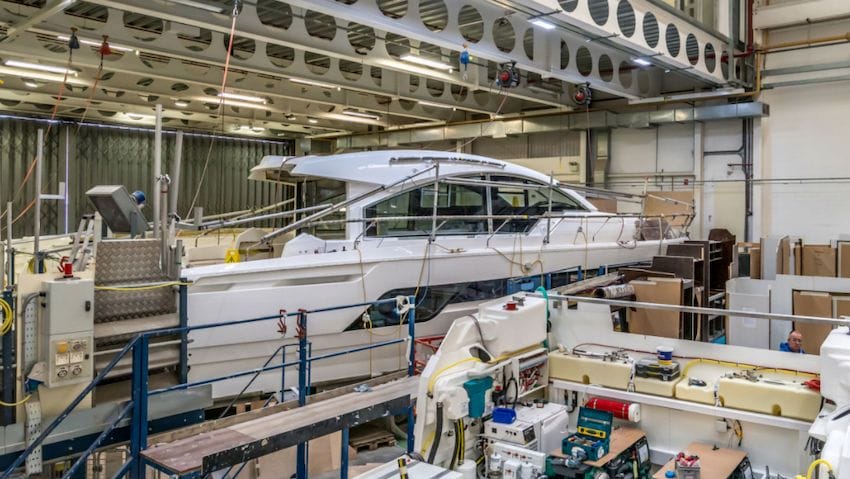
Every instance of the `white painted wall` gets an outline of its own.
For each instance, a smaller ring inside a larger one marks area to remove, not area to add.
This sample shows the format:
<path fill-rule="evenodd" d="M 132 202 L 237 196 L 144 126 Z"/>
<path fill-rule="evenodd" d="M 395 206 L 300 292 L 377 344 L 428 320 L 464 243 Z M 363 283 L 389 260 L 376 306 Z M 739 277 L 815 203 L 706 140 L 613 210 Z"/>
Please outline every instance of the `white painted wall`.
<path fill-rule="evenodd" d="M 744 196 L 743 173 L 739 166 L 727 166 L 742 163 L 738 155 L 714 155 L 704 156 L 704 151 L 736 150 L 741 147 L 741 120 L 719 122 L 665 125 L 650 129 L 617 129 L 612 131 L 611 146 L 611 156 L 608 169 L 608 187 L 620 191 L 641 192 L 646 181 L 647 189 L 658 190 L 694 190 L 698 217 L 691 230 L 694 238 L 702 238 L 712 228 L 727 228 L 743 240 L 744 230 Z M 736 179 L 739 183 L 725 183 Z M 718 179 L 724 183 L 711 183 Z"/>
<path fill-rule="evenodd" d="M 847 105 L 850 105 L 850 82 L 821 84 L 815 88 L 808 86 L 787 87 L 766 92 L 762 98 L 771 105 L 771 117 L 763 121 L 763 154 L 761 160 L 763 177 L 773 179 L 850 177 L 850 135 Z M 809 242 L 822 242 L 835 238 L 838 233 L 850 231 L 850 208 L 846 207 L 850 198 L 850 185 L 846 182 L 831 183 L 789 182 L 756 186 L 754 194 L 760 195 L 762 203 L 761 214 L 762 234 L 785 233 L 800 237 Z"/>
<path fill-rule="evenodd" d="M 850 102 L 850 80 L 805 85 L 779 87 L 763 91 L 761 100 L 770 104 L 771 116 L 762 121 L 761 156 L 757 160 L 760 179 L 804 179 L 838 177 L 850 177 L 850 138 L 848 106 Z M 756 211 L 761 235 L 778 233 L 801 237 L 808 242 L 824 242 L 850 231 L 850 208 L 846 207 L 850 194 L 850 181 L 829 182 L 789 181 L 757 186 L 754 193 L 762 205 Z M 767 56 L 766 69 L 770 69 L 850 61 L 850 46 L 843 45 L 792 51 Z M 850 21 L 845 20 L 808 27 L 798 27 L 769 32 L 767 44 L 843 34 L 850 30 Z M 766 84 L 805 78 L 825 78 L 850 73 L 849 69 L 765 77 Z"/>

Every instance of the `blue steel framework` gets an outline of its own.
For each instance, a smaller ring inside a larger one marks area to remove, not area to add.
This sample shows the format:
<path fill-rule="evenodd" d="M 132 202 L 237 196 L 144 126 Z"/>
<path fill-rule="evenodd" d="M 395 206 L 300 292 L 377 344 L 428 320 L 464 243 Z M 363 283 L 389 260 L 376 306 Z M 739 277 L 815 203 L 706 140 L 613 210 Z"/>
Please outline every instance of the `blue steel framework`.
<path fill-rule="evenodd" d="M 332 358 L 379 347 L 408 342 L 408 375 L 414 375 L 415 297 L 407 297 L 409 303 L 408 322 L 408 337 L 395 339 L 312 357 L 310 344 L 307 339 L 308 314 L 360 307 L 396 303 L 395 298 L 378 301 L 287 313 L 283 311 L 277 315 L 198 326 L 188 326 L 186 310 L 188 288 L 184 285 L 179 288 L 180 326 L 141 333 L 134 337 L 66 408 L 60 415 L 51 422 L 3 472 L 0 479 L 7 479 L 23 464 L 27 456 L 45 440 L 71 413 L 82 400 L 100 383 L 122 358 L 132 351 L 133 362 L 131 388 L 131 398 L 123 407 L 118 414 L 64 474 L 61 479 L 73 478 L 81 470 L 90 454 L 102 446 L 127 415 L 131 415 L 130 434 L 130 458 L 113 477 L 117 479 L 128 475 L 132 479 L 141 479 L 145 477 L 146 462 L 140 453 L 147 447 L 148 423 L 148 399 L 153 396 L 171 391 L 186 389 L 238 377 L 256 376 L 263 372 L 280 369 L 282 373 L 281 395 L 284 389 L 283 374 L 285 367 L 298 365 L 299 376 L 299 406 L 305 405 L 310 384 L 310 370 L 313 361 Z M 297 317 L 298 333 L 298 361 L 285 362 L 286 345 L 279 347 L 262 367 L 189 383 L 185 381 L 187 370 L 185 364 L 187 334 L 191 331 L 279 319 L 292 316 Z M 149 391 L 148 364 L 149 344 L 151 338 L 180 334 L 183 339 L 181 354 L 181 384 Z M 308 452 L 307 441 L 297 445 L 297 479 L 308 479 L 307 465 Z M 341 464 L 340 477 L 344 479 L 348 478 L 348 427 L 343 427 L 342 432 Z M 412 404 L 407 407 L 408 423 L 407 452 L 412 452 L 414 440 L 413 433 L 414 418 Z M 282 352 L 282 364 L 269 365 L 278 352 Z M 193 478 L 201 473 L 192 473 Z"/>

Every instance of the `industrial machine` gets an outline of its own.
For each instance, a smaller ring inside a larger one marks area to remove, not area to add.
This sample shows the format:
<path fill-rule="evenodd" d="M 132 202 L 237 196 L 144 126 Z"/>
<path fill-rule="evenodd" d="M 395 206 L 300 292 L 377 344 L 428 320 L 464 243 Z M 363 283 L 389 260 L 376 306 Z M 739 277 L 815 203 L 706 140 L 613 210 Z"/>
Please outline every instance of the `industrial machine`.
<path fill-rule="evenodd" d="M 561 439 L 567 430 L 568 426 L 568 416 L 565 406 L 559 404 L 539 402 L 530 406 L 518 406 L 515 411 L 516 417 L 511 423 L 505 423 L 490 419 L 485 422 L 483 436 L 491 441 L 502 441 L 519 445 L 525 448 L 544 453 L 558 447 Z"/>
<path fill-rule="evenodd" d="M 81 279 L 72 276 L 43 282 L 44 293 L 40 340 L 41 357 L 47 362 L 43 377 L 39 378 L 31 373 L 30 379 L 39 381 L 50 387 L 88 382 L 93 378 L 94 331 L 94 282 L 89 279 Z"/>
<path fill-rule="evenodd" d="M 521 295 L 483 304 L 476 316 L 457 320 L 436 353 L 423 371 L 418 400 L 419 415 L 416 427 L 416 448 L 433 465 L 471 474 L 462 477 L 485 477 L 491 479 L 536 479 L 541 477 L 579 479 L 647 479 L 650 475 L 650 455 L 648 442 L 643 432 L 631 427 L 614 430 L 614 417 L 627 421 L 640 420 L 640 408 L 636 405 L 597 398 L 577 410 L 577 429 L 569 430 L 569 416 L 566 406 L 549 402 L 536 392 L 537 376 L 547 377 L 549 363 L 545 354 L 540 361 L 541 345 L 546 336 L 546 300 Z M 475 457 L 480 466 L 469 472 L 468 462 Z"/>

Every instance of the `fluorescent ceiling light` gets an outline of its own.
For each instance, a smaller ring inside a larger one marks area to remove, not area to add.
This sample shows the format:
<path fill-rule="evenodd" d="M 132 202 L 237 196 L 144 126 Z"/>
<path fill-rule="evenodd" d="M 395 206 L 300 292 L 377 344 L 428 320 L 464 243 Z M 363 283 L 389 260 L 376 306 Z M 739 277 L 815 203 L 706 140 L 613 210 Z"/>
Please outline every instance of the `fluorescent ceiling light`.
<path fill-rule="evenodd" d="M 7 66 L 54 73 L 61 74 L 68 74 L 77 75 L 78 71 L 51 65 L 47 65 L 15 60 L 7 60 L 3 63 Z"/>
<path fill-rule="evenodd" d="M 641 58 L 634 58 L 632 61 L 636 64 L 643 66 L 649 66 L 653 64 L 649 61 L 645 59 Z"/>
<path fill-rule="evenodd" d="M 318 120 L 313 118 L 309 118 L 308 121 L 309 123 L 313 124 L 317 124 L 318 122 Z"/>
<path fill-rule="evenodd" d="M 266 99 L 264 98 L 254 96 L 238 94 L 234 93 L 225 92 L 223 93 L 219 93 L 218 96 L 228 99 L 241 100 L 249 102 L 266 104 Z"/>
<path fill-rule="evenodd" d="M 30 88 L 38 88 L 40 85 L 36 82 L 32 80 L 30 80 L 26 79 L 28 80 L 23 80 L 24 85 Z"/>
<path fill-rule="evenodd" d="M 454 66 L 439 61 L 430 59 L 415 55 L 409 54 L 405 54 L 400 57 L 401 60 L 425 66 L 436 69 L 452 71 Z"/>
<path fill-rule="evenodd" d="M 265 131 L 265 127 L 253 126 L 249 128 L 251 129 L 251 131 L 258 133 Z"/>
<path fill-rule="evenodd" d="M 252 109 L 265 110 L 269 110 L 269 108 L 262 104 L 248 102 L 242 101 L 231 100 L 225 102 L 225 105 L 231 107 L 239 107 Z M 221 97 L 195 97 L 194 99 L 201 102 L 218 104 L 223 101 Z"/>
<path fill-rule="evenodd" d="M 131 52 L 136 49 L 129 47 L 115 44 L 108 42 L 111 49 L 113 50 L 125 52 Z M 87 45 L 99 47 L 103 44 L 95 40 L 79 38 L 80 43 Z M 69 41 L 69 36 L 65 35 L 57 35 L 56 39 L 63 41 Z"/>
<path fill-rule="evenodd" d="M 294 83 L 306 85 L 316 86 L 329 89 L 335 89 L 338 91 L 342 90 L 340 86 L 322 82 L 311 80 L 302 79 L 296 78 L 290 78 L 289 81 Z"/>
<path fill-rule="evenodd" d="M 216 6 L 193 0 L 171 0 L 171 2 L 204 10 L 215 13 L 221 13 L 225 10 L 221 7 Z"/>
<path fill-rule="evenodd" d="M 426 101 L 419 101 L 418 104 L 424 106 L 428 106 L 438 108 L 450 109 L 454 110 L 456 109 L 454 106 Z"/>
<path fill-rule="evenodd" d="M 362 112 L 355 110 L 350 109 L 346 109 L 341 112 L 345 115 L 355 117 L 368 119 L 375 120 L 379 120 L 381 116 L 366 112 Z"/>
<path fill-rule="evenodd" d="M 185 101 L 183 101 L 177 100 L 179 101 L 175 101 L 174 104 L 175 106 L 180 108 L 184 108 L 189 106 L 189 103 Z"/>
<path fill-rule="evenodd" d="M 47 73 L 43 73 L 21 70 L 17 68 L 9 68 L 4 66 L 0 66 L 0 74 L 14 76 L 28 80 L 37 80 L 60 83 L 64 81 L 67 83 L 72 85 L 85 86 L 89 84 L 87 81 L 72 77 L 65 79 L 63 75 Z"/>
<path fill-rule="evenodd" d="M 289 114 L 285 116 L 285 119 L 291 121 L 295 120 L 297 117 L 293 114 Z"/>
<path fill-rule="evenodd" d="M 531 23 L 535 25 L 544 29 L 549 30 L 555 29 L 555 25 L 544 20 L 537 18 L 539 19 L 535 19 L 531 20 Z"/>

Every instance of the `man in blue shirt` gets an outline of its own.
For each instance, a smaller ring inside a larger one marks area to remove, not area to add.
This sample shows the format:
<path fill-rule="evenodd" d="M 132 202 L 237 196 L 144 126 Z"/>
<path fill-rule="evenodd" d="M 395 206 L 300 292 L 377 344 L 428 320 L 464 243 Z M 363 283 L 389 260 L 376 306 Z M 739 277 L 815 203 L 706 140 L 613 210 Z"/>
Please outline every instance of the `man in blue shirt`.
<path fill-rule="evenodd" d="M 803 338 L 801 333 L 796 330 L 792 330 L 789 334 L 787 342 L 782 342 L 779 347 L 780 351 L 805 354 L 805 352 L 802 348 L 802 342 Z"/>

